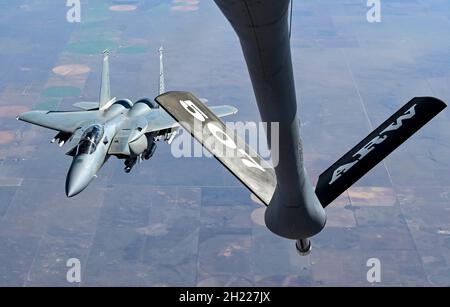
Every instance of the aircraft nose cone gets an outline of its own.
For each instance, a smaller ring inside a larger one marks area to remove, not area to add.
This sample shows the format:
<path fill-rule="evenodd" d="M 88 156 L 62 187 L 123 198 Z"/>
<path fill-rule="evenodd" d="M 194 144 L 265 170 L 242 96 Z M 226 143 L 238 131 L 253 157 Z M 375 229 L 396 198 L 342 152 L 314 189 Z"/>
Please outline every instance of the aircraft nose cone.
<path fill-rule="evenodd" d="M 83 166 L 83 162 L 81 159 L 80 161 L 74 160 L 72 165 L 67 176 L 65 190 L 67 197 L 71 198 L 77 195 L 85 189 L 89 184 L 92 178 L 92 176 L 88 170 L 88 169 Z"/>
<path fill-rule="evenodd" d="M 82 184 L 80 181 L 76 180 L 75 182 L 72 180 L 68 180 L 66 183 L 66 194 L 69 198 L 73 197 L 77 195 L 85 189 L 87 185 Z"/>

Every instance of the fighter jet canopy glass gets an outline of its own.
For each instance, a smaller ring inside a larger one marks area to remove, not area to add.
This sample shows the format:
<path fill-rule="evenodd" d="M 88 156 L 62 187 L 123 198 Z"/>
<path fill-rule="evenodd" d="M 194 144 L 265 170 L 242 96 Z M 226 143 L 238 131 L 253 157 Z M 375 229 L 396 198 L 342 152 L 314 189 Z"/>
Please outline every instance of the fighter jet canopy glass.
<path fill-rule="evenodd" d="M 98 125 L 94 125 L 88 128 L 87 128 L 85 132 L 84 132 L 80 142 L 78 146 L 77 154 L 90 154 L 94 153 L 96 149 L 98 144 L 101 140 L 103 138 L 104 130 L 102 126 Z"/>

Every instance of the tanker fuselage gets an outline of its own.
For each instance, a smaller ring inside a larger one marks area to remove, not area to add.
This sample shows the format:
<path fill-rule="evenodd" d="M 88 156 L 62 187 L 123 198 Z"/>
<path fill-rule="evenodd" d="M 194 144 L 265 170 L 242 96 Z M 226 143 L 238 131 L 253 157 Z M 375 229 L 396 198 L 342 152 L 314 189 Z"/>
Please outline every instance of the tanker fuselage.
<path fill-rule="evenodd" d="M 278 164 L 275 169 L 278 184 L 273 197 L 266 211 L 265 220 L 267 227 L 273 232 L 283 237 L 291 239 L 304 239 L 316 235 L 324 228 L 326 220 L 326 214 L 315 193 L 303 165 L 303 150 L 300 135 L 299 119 L 292 63 L 289 30 L 289 10 L 290 0 L 270 0 L 266 1 L 250 0 L 231 1 L 227 0 L 214 0 L 231 24 L 238 35 L 247 64 L 262 121 L 270 123 L 274 122 L 279 123 L 278 158 Z M 268 145 L 272 143 L 268 134 Z"/>

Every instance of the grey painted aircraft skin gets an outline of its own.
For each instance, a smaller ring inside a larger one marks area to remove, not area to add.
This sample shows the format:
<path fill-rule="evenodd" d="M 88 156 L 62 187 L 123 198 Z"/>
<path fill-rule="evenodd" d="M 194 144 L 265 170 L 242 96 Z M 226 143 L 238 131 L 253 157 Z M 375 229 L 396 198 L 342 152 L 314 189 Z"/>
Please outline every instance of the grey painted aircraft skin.
<path fill-rule="evenodd" d="M 106 161 L 112 156 L 125 160 L 125 172 L 129 173 L 137 162 L 150 159 L 155 151 L 157 141 L 164 140 L 170 143 L 176 135 L 179 124 L 153 101 L 149 99 L 142 99 L 134 103 L 127 99 L 121 99 L 111 98 L 110 89 L 109 66 L 109 52 L 105 50 L 103 60 L 103 69 L 99 102 L 80 102 L 73 105 L 83 110 L 77 111 L 32 111 L 21 114 L 16 119 L 58 131 L 52 143 L 57 142 L 61 147 L 65 144 L 68 148 L 66 154 L 72 156 L 73 160 L 66 179 L 65 192 L 68 197 L 76 196 L 86 188 Z M 238 110 L 231 106 L 224 105 L 209 107 L 219 117 L 235 114 Z M 163 60 L 163 48 L 160 48 L 160 95 L 165 91 Z"/>

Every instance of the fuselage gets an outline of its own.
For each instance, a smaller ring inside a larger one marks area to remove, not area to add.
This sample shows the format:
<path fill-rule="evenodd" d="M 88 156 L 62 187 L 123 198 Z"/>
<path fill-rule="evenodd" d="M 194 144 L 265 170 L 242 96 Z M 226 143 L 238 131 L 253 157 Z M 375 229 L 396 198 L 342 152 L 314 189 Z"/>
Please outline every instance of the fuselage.
<path fill-rule="evenodd" d="M 104 122 L 100 123 L 95 123 L 79 128 L 83 131 L 77 145 L 73 150 L 73 160 L 66 179 L 66 195 L 71 198 L 83 191 L 95 177 L 97 173 L 111 155 L 115 155 L 120 158 L 129 159 L 134 162 L 153 145 L 155 133 L 149 137 L 145 133 L 148 123 L 147 119 L 150 112 L 160 113 L 163 110 L 157 110 L 157 106 L 148 99 L 143 99 L 133 105 L 130 100 L 119 100 L 106 110 L 103 111 Z"/>
<path fill-rule="evenodd" d="M 110 128 L 112 127 L 107 123 L 104 125 L 94 125 L 87 127 L 80 142 L 77 147 L 73 160 L 66 179 L 66 194 L 68 197 L 72 197 L 78 194 L 86 188 L 109 157 L 108 152 L 110 141 L 114 135 L 115 130 Z"/>

